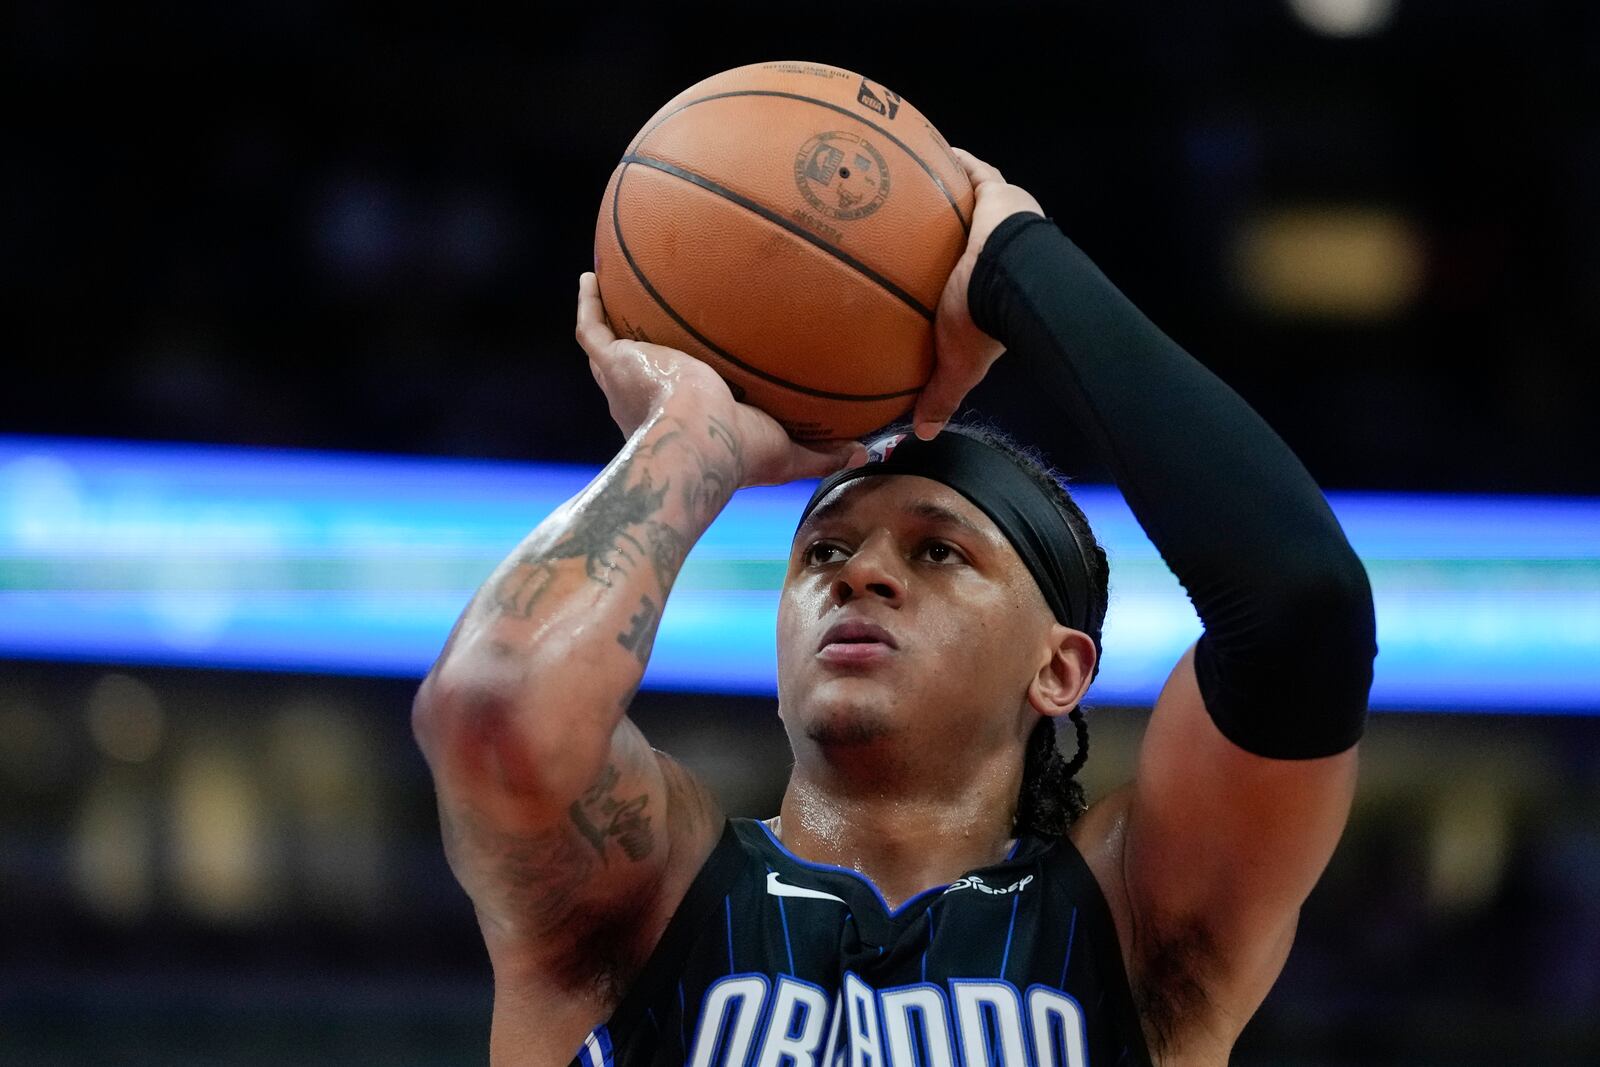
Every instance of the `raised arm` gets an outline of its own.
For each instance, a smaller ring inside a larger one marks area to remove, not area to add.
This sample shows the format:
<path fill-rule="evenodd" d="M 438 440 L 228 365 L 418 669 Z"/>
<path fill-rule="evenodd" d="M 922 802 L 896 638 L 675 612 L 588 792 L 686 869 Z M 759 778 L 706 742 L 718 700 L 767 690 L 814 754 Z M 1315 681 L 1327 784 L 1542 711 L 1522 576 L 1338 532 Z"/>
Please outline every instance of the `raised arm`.
<path fill-rule="evenodd" d="M 577 333 L 627 441 L 620 453 L 587 488 L 544 520 L 495 571 L 469 604 L 416 696 L 414 730 L 435 778 L 448 859 L 475 906 L 496 973 L 496 1005 L 491 1054 L 494 1063 L 539 1063 L 573 1047 L 613 1006 L 633 968 L 646 956 L 718 834 L 721 820 L 706 790 L 669 759 L 653 751 L 624 713 L 643 675 L 663 606 L 685 555 L 738 487 L 827 473 L 849 453 L 802 449 L 761 413 L 737 403 L 711 369 L 674 350 L 614 338 L 605 320 L 592 274 L 581 281 Z"/>
<path fill-rule="evenodd" d="M 1282 968 L 1301 905 L 1332 854 L 1348 814 L 1375 650 L 1373 607 L 1366 575 L 1315 483 L 1284 443 L 1242 399 L 1145 318 L 1064 235 L 989 167 L 969 158 L 982 212 L 988 184 L 992 228 L 980 254 L 968 259 L 970 325 L 1001 341 L 1032 370 L 1111 469 L 1134 514 L 1188 593 L 1205 627 L 1198 644 L 1180 659 L 1156 704 L 1132 786 L 1099 805 L 1074 833 L 1113 899 L 1146 1028 L 1159 1054 L 1219 1062 Z M 927 422 L 943 415 L 937 391 Z"/>

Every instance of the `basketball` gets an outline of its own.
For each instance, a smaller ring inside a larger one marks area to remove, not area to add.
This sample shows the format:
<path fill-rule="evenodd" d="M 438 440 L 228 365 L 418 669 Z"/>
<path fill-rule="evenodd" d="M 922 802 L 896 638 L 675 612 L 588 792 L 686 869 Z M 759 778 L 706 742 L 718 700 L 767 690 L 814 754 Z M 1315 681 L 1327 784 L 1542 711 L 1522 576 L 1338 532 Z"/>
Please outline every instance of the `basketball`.
<path fill-rule="evenodd" d="M 897 93 L 851 71 L 809 62 L 768 62 L 729 70 L 694 85 L 663 106 L 634 138 L 608 182 L 597 223 L 595 267 L 606 312 L 616 333 L 682 350 L 714 366 L 738 398 L 768 411 L 797 440 L 860 437 L 906 414 L 933 369 L 933 317 L 945 282 L 964 248 L 974 199 L 970 183 L 939 131 Z"/>

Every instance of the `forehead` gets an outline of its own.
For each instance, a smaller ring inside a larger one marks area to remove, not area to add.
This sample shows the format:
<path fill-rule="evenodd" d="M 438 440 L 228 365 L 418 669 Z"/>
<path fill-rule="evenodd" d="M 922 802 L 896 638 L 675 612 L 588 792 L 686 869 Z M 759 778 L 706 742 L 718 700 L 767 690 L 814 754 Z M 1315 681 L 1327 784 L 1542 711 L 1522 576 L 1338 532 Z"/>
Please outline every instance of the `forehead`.
<path fill-rule="evenodd" d="M 892 517 L 914 518 L 932 521 L 942 521 L 969 528 L 973 532 L 995 543 L 1009 546 L 1009 542 L 990 518 L 963 495 L 945 484 L 923 476 L 894 474 L 869 476 L 853 480 L 836 488 L 819 502 L 796 532 L 797 539 L 809 530 L 827 523 L 877 522 Z"/>

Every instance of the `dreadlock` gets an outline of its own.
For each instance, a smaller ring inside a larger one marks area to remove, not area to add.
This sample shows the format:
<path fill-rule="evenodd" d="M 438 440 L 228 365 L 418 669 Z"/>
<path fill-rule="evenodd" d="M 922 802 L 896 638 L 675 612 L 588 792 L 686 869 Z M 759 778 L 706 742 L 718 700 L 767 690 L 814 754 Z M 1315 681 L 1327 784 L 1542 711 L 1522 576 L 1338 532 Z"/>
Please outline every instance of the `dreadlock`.
<path fill-rule="evenodd" d="M 1042 715 L 1030 734 L 1024 754 L 1023 776 L 1017 803 L 1013 834 L 1030 833 L 1045 837 L 1060 836 L 1087 808 L 1084 790 L 1075 777 L 1088 758 L 1088 729 L 1081 707 L 1074 707 L 1065 718 L 1074 726 L 1077 751 L 1069 761 L 1058 747 L 1058 721 Z M 979 422 L 950 423 L 944 430 L 977 439 L 1007 456 L 1048 494 L 1057 507 L 1065 523 L 1076 532 L 1079 543 L 1090 547 L 1088 590 L 1096 618 L 1104 618 L 1109 582 L 1109 563 L 1103 547 L 1095 537 L 1081 508 L 1065 488 L 1063 475 L 1058 474 L 1037 450 L 1021 445 L 1004 432 Z M 1089 633 L 1097 653 L 1093 676 L 1098 674 L 1101 648 L 1101 633 L 1098 627 Z"/>

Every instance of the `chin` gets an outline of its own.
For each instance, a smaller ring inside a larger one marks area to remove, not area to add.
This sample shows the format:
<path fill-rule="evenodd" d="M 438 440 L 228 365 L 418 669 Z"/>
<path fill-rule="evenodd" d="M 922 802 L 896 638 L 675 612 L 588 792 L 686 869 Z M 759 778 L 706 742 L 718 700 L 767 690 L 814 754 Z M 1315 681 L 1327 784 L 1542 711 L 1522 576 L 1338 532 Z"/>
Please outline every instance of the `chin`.
<path fill-rule="evenodd" d="M 839 702 L 817 709 L 805 719 L 803 728 L 806 737 L 823 748 L 869 745 L 894 732 L 894 724 L 887 709 L 858 702 Z"/>
<path fill-rule="evenodd" d="M 808 738 L 823 748 L 833 748 L 863 746 L 874 743 L 891 732 L 889 726 L 879 718 L 854 715 L 828 716 L 819 721 L 809 724 L 806 731 Z"/>

